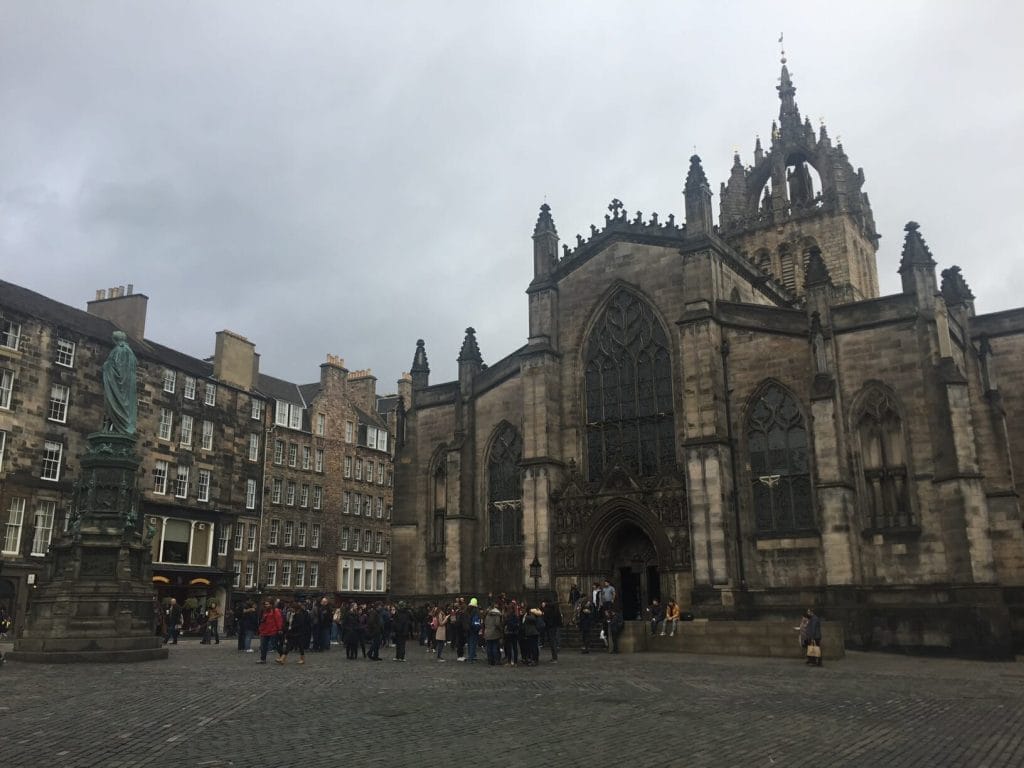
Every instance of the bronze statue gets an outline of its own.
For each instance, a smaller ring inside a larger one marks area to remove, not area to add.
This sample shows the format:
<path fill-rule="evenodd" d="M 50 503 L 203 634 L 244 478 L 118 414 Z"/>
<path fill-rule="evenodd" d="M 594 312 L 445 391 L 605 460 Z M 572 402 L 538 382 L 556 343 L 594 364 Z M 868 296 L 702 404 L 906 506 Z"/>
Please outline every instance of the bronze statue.
<path fill-rule="evenodd" d="M 115 345 L 102 367 L 105 405 L 104 431 L 134 436 L 136 430 L 137 412 L 136 374 L 137 366 L 136 357 L 127 343 L 127 335 L 121 331 L 115 331 L 112 335 Z"/>

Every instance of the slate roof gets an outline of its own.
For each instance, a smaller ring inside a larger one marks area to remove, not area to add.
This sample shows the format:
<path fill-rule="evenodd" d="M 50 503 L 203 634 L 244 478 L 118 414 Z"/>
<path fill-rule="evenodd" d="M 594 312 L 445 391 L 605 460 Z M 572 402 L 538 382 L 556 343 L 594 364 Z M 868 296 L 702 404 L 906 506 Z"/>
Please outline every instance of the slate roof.
<path fill-rule="evenodd" d="M 300 386 L 266 374 L 260 373 L 258 377 L 257 389 L 260 393 L 277 400 L 281 400 L 295 404 L 300 404 L 304 407 L 308 404 L 303 395 Z"/>
<path fill-rule="evenodd" d="M 119 329 L 116 324 L 83 310 L 62 303 L 38 293 L 6 281 L 0 280 L 0 309 L 7 308 L 14 311 L 75 332 L 99 342 L 106 346 L 112 346 L 111 334 Z M 185 354 L 148 339 L 143 340 L 132 338 L 131 346 L 138 357 L 157 362 L 200 377 L 211 378 L 213 371 L 212 363 Z"/>

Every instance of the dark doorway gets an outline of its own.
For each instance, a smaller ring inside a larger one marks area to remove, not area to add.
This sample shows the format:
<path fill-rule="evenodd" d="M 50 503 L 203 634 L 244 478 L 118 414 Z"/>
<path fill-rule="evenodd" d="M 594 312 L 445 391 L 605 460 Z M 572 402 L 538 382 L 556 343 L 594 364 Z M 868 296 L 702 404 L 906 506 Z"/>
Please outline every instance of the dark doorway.
<path fill-rule="evenodd" d="M 646 577 L 647 594 L 646 605 L 656 599 L 661 603 L 660 574 L 657 565 L 649 565 L 647 568 Z"/>
<path fill-rule="evenodd" d="M 636 524 L 627 521 L 614 533 L 610 548 L 612 570 L 618 577 L 617 589 L 619 606 L 625 620 L 643 619 L 643 611 L 653 598 L 661 598 L 660 577 L 657 553 L 647 534 Z"/>
<path fill-rule="evenodd" d="M 642 599 L 641 586 L 642 582 L 640 574 L 634 573 L 631 567 L 623 567 L 619 569 L 620 575 L 620 588 L 619 593 L 621 600 L 621 606 L 624 620 L 630 620 L 640 618 L 643 604 Z"/>

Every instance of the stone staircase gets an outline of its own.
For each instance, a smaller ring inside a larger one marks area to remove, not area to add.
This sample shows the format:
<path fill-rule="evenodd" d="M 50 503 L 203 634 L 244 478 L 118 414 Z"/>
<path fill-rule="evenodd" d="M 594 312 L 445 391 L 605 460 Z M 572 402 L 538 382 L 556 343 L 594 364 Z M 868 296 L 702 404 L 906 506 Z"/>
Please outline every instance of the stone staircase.
<path fill-rule="evenodd" d="M 674 637 L 652 636 L 649 623 L 642 621 L 627 621 L 618 645 L 622 652 L 672 652 L 717 655 L 733 655 L 801 659 L 806 654 L 799 644 L 794 622 L 773 620 L 759 621 L 746 621 L 698 619 L 679 623 Z M 822 648 L 824 660 L 839 659 L 845 655 L 843 627 L 840 623 L 822 621 Z"/>

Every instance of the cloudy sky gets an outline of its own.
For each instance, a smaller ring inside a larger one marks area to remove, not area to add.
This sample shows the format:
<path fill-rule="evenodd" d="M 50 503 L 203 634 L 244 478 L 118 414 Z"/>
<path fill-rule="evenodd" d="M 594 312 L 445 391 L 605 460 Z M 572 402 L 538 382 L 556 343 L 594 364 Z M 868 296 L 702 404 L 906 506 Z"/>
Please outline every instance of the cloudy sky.
<path fill-rule="evenodd" d="M 350 368 L 372 367 L 385 393 L 410 362 L 417 337 L 426 339 L 434 383 L 453 378 L 464 327 L 475 326 L 485 362 L 493 362 L 524 343 L 533 228 L 539 204 L 547 199 L 564 243 L 602 221 L 609 200 L 618 196 L 629 210 L 682 215 L 681 191 L 689 155 L 700 153 L 714 191 L 727 176 L 735 146 L 749 164 L 755 135 L 767 137 L 777 112 L 778 36 L 782 32 L 801 110 L 841 139 L 853 165 L 863 167 L 882 242 L 878 260 L 883 293 L 895 293 L 903 223 L 916 219 L 941 268 L 960 263 L 984 313 L 1018 306 L 1024 136 L 1024 3 L 1010 2 L 642 2 L 591 0 L 572 2 L 279 2 L 184 0 L 149 2 L 0 0 L 0 276 L 82 309 L 98 288 L 130 283 L 150 297 L 147 336 L 201 358 L 212 354 L 215 331 L 227 327 L 255 341 L 264 372 L 297 381 L 315 380 L 327 352 L 344 356 Z"/>

